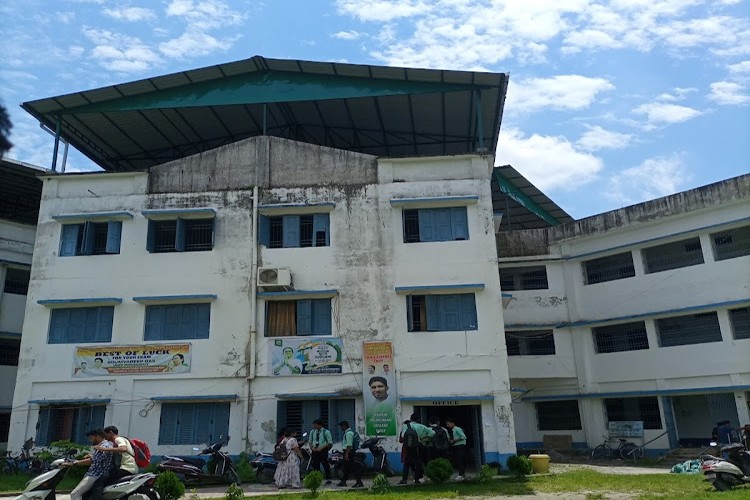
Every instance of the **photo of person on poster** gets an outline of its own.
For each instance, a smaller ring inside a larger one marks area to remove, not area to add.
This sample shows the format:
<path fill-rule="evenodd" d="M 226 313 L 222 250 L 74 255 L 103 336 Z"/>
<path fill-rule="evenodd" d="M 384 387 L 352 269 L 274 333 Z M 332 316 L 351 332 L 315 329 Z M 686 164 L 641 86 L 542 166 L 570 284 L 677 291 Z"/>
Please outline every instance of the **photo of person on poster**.
<path fill-rule="evenodd" d="M 368 405 L 366 416 L 366 431 L 367 435 L 395 435 L 396 431 L 396 404 L 395 397 L 389 396 L 389 386 L 388 381 L 385 377 L 375 376 L 370 378 L 368 384 L 372 398 L 372 402 Z"/>

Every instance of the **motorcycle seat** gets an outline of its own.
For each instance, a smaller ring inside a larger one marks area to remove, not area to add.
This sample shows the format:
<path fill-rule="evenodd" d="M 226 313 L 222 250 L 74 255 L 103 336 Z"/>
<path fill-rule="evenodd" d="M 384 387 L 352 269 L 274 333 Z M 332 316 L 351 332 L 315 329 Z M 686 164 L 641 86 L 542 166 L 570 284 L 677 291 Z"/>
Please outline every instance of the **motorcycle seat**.
<path fill-rule="evenodd" d="M 194 458 L 184 457 L 181 459 L 186 462 L 199 467 L 203 467 L 205 465 L 205 461 L 204 460 L 199 458 Z"/>
<path fill-rule="evenodd" d="M 739 443 L 734 443 L 722 447 L 721 450 L 723 452 L 729 452 L 742 449 L 743 450 L 744 450 L 745 446 Z"/>
<path fill-rule="evenodd" d="M 132 480 L 133 479 L 138 475 L 136 474 L 132 475 L 124 476 L 117 480 L 117 483 L 127 482 Z"/>

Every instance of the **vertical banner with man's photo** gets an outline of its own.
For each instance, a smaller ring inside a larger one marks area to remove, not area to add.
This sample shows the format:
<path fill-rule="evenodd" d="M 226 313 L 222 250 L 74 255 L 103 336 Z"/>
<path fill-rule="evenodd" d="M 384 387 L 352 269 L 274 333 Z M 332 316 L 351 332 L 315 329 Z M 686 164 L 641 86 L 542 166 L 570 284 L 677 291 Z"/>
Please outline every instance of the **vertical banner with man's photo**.
<path fill-rule="evenodd" d="M 365 387 L 363 389 L 365 408 L 366 436 L 396 436 L 398 425 L 396 411 L 398 398 L 395 381 L 395 375 L 393 353 L 393 347 L 391 342 L 363 342 L 363 367 Z"/>

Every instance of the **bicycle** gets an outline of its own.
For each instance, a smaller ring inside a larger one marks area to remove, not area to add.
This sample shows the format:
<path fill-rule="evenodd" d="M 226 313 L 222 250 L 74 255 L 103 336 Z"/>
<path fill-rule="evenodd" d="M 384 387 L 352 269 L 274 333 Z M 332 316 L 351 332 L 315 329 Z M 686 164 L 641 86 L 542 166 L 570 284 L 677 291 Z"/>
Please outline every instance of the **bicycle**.
<path fill-rule="evenodd" d="M 635 460 L 643 456 L 643 448 L 638 446 L 634 443 L 628 441 L 622 438 L 618 438 L 619 445 L 615 450 L 608 444 L 612 439 L 608 436 L 604 434 L 604 442 L 593 449 L 591 455 L 591 459 L 599 459 L 605 457 L 614 457 L 625 460 L 631 458 Z"/>
<path fill-rule="evenodd" d="M 31 457 L 22 452 L 15 456 L 14 457 L 10 451 L 6 451 L 1 463 L 0 464 L 0 471 L 4 474 L 9 474 L 28 473 L 31 468 Z"/>

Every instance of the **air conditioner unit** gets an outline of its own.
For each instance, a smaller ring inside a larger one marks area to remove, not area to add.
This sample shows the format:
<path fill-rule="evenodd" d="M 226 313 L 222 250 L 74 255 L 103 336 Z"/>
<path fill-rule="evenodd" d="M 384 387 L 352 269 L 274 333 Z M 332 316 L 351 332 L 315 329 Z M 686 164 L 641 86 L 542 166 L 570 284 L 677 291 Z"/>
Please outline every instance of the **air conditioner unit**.
<path fill-rule="evenodd" d="M 289 268 L 258 268 L 258 275 L 257 286 L 265 288 L 276 288 L 291 289 L 292 285 L 292 276 Z"/>

